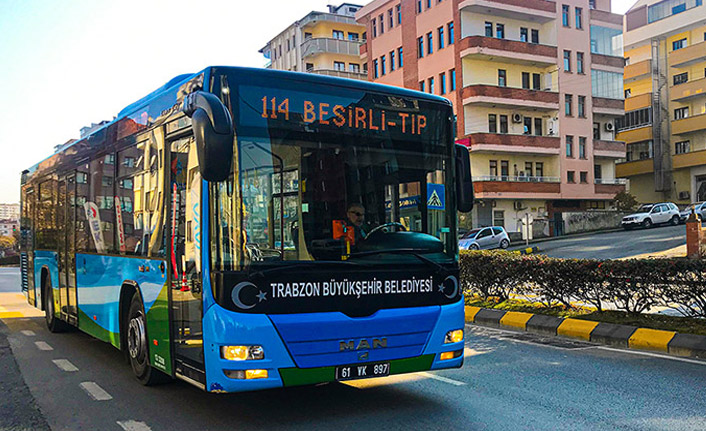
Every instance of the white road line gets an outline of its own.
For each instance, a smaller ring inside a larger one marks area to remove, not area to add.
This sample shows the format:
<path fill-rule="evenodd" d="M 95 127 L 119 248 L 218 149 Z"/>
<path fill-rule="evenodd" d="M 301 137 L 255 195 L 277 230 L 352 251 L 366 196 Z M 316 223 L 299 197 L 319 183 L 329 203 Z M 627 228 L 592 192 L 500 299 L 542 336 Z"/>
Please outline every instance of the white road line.
<path fill-rule="evenodd" d="M 603 346 L 596 346 L 597 349 L 605 350 L 615 352 L 619 352 L 628 354 L 632 354 L 652 357 L 661 359 L 677 361 L 706 366 L 706 361 L 665 355 L 657 353 L 633 350 L 614 348 Z"/>
<path fill-rule="evenodd" d="M 123 430 L 128 431 L 151 431 L 151 428 L 143 422 L 131 420 L 127 420 L 125 421 L 117 421 L 117 423 Z"/>
<path fill-rule="evenodd" d="M 80 387 L 85 391 L 86 391 L 91 398 L 97 401 L 103 401 L 112 399 L 113 397 L 109 394 L 97 384 L 94 382 L 81 382 Z"/>
<path fill-rule="evenodd" d="M 21 333 L 26 336 L 28 337 L 32 337 L 36 335 L 34 331 L 28 330 L 22 330 Z"/>
<path fill-rule="evenodd" d="M 70 360 L 64 359 L 55 359 L 51 361 L 60 369 L 67 372 L 74 372 L 78 371 L 78 368 L 69 361 Z"/>
<path fill-rule="evenodd" d="M 39 341 L 35 342 L 35 344 L 38 349 L 44 351 L 50 351 L 54 349 L 50 346 L 50 345 L 43 341 Z"/>
<path fill-rule="evenodd" d="M 430 378 L 457 386 L 462 386 L 467 384 L 464 382 L 459 381 L 447 378 L 430 373 L 426 372 L 421 372 L 419 374 L 424 376 Z"/>

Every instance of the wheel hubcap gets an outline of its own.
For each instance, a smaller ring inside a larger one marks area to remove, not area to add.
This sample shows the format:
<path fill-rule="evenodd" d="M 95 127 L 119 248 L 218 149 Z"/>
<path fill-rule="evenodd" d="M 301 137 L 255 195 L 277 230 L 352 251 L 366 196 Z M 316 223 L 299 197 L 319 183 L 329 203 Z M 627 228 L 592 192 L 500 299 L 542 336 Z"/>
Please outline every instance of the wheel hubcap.
<path fill-rule="evenodd" d="M 143 357 L 145 348 L 145 333 L 143 320 L 141 314 L 130 320 L 128 330 L 128 351 L 132 359 L 138 359 Z"/>

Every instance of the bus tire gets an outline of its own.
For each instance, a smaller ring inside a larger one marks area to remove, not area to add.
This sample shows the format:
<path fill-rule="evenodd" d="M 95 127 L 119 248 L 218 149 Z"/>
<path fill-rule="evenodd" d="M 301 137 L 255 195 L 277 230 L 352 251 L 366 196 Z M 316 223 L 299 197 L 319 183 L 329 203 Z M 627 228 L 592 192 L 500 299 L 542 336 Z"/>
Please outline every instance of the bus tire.
<path fill-rule="evenodd" d="M 144 307 L 139 293 L 136 291 L 132 298 L 125 327 L 127 330 L 127 348 L 130 364 L 136 377 L 143 385 L 148 386 L 164 383 L 169 380 L 169 376 L 154 368 L 150 365 L 149 356 L 149 346 L 147 341 L 146 322 Z"/>
<path fill-rule="evenodd" d="M 53 333 L 57 333 L 64 332 L 69 329 L 69 325 L 55 317 L 54 301 L 53 296 L 54 290 L 51 285 L 51 281 L 48 275 L 44 273 L 42 280 L 43 289 L 42 294 L 44 304 L 45 319 L 48 330 Z"/>

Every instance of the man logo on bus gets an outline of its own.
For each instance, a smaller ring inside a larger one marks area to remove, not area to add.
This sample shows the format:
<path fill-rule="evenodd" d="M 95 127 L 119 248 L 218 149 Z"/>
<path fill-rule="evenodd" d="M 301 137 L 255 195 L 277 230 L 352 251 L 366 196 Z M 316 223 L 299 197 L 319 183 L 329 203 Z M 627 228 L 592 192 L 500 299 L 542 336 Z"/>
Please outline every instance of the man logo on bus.
<path fill-rule="evenodd" d="M 363 350 L 383 348 L 387 348 L 387 338 L 382 338 L 378 339 L 373 337 L 372 342 L 372 348 L 370 342 L 366 339 L 359 339 L 356 345 L 356 340 L 339 340 L 339 351 L 346 351 Z"/>

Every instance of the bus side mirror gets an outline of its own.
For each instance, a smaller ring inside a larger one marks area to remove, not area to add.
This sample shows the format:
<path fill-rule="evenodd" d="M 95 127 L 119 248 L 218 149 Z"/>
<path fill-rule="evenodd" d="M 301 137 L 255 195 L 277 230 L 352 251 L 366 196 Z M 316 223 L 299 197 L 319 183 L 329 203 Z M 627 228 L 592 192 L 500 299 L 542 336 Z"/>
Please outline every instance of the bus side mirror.
<path fill-rule="evenodd" d="M 201 91 L 197 91 L 188 95 L 184 101 L 183 112 L 192 119 L 192 126 L 196 143 L 200 175 L 206 180 L 212 182 L 225 181 L 229 176 L 233 158 L 233 149 L 234 129 L 229 111 L 215 95 Z"/>
<path fill-rule="evenodd" d="M 472 210 L 474 202 L 474 196 L 471 172 L 469 151 L 467 147 L 456 143 L 455 146 L 456 179 L 455 177 L 458 206 L 458 211 L 466 213 Z"/>

